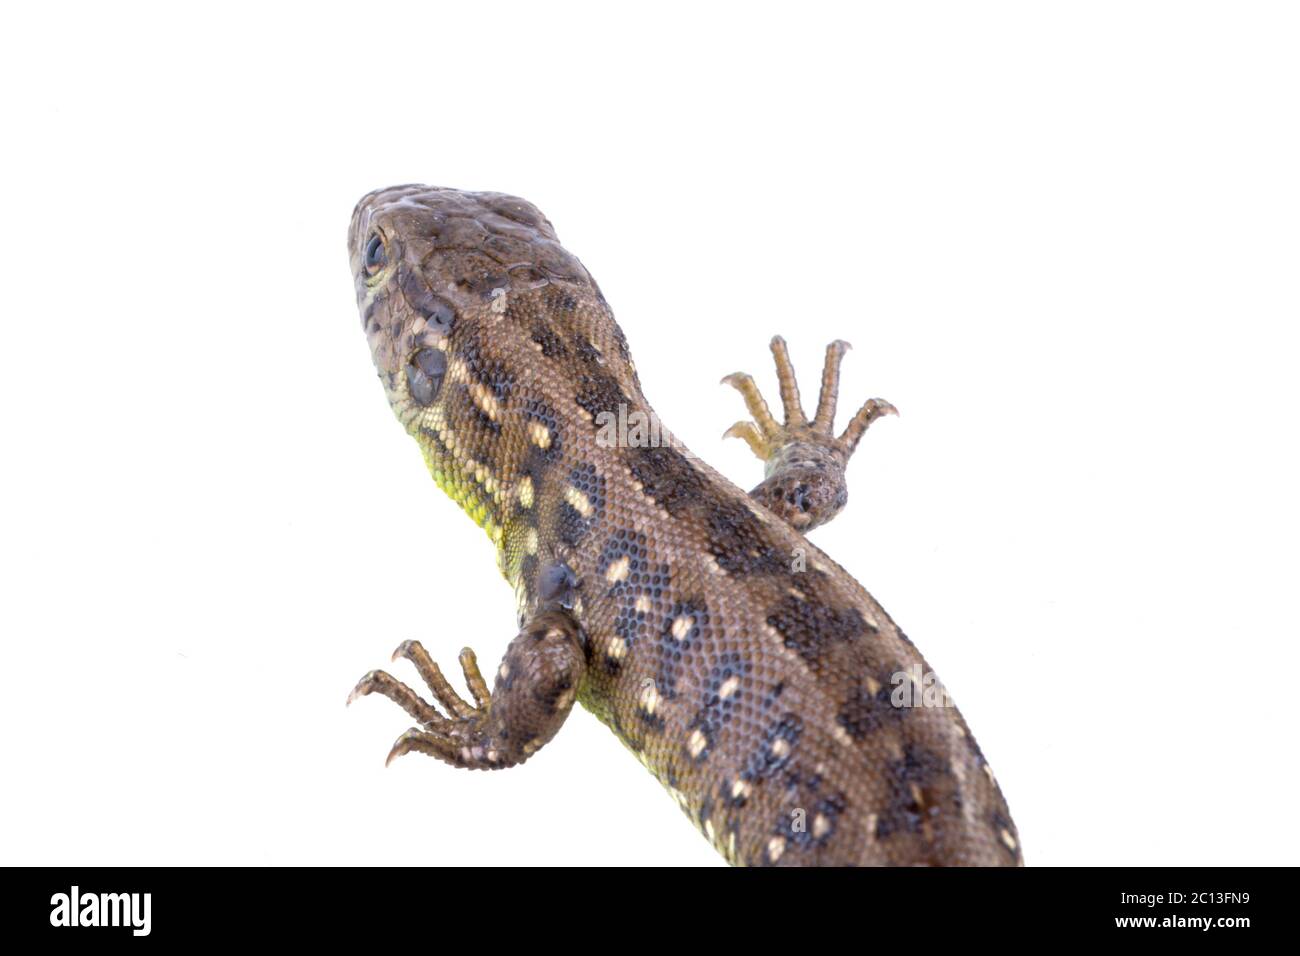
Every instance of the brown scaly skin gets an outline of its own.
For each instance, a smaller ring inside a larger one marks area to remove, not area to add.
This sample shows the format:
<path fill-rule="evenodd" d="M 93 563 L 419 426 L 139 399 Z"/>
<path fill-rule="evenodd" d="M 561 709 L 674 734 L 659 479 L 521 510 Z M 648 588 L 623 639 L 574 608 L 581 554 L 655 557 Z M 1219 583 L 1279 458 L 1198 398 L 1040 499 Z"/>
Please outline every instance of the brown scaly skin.
<path fill-rule="evenodd" d="M 644 397 L 624 337 L 598 287 L 534 206 L 511 196 L 404 185 L 368 194 L 352 214 L 349 247 L 364 330 L 392 408 L 418 443 L 437 482 L 483 526 L 497 545 L 501 570 L 516 590 L 521 624 L 489 691 L 468 648 L 460 655 L 473 705 L 459 697 L 418 642 L 407 642 L 393 655 L 409 658 L 448 717 L 382 670 L 363 677 L 352 697 L 378 692 L 397 702 L 420 724 L 397 741 L 390 757 L 415 749 L 472 769 L 521 763 L 558 731 L 576 698 L 610 727 L 660 781 L 727 861 L 761 865 L 1019 865 L 1022 861 L 1016 829 L 990 769 L 959 713 L 931 683 L 926 662 L 871 595 L 800 533 L 832 518 L 845 503 L 844 467 L 867 425 L 893 407 L 876 399 L 865 404 L 838 439 L 831 430 L 843 342 L 829 346 L 817 413 L 806 420 L 783 340 L 773 340 L 786 422 L 778 426 L 748 375 L 730 375 L 755 420 L 732 427 L 767 463 L 767 477 L 749 496 L 691 455 L 657 422 Z"/>

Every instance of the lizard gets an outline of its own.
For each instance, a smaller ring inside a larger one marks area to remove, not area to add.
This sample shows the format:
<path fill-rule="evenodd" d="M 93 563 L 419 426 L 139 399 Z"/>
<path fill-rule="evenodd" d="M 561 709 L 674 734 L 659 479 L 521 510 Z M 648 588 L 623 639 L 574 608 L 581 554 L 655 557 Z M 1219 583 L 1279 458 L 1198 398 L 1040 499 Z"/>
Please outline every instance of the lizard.
<path fill-rule="evenodd" d="M 806 417 L 785 340 L 771 339 L 784 418 L 778 423 L 751 376 L 739 372 L 722 379 L 739 391 L 751 417 L 728 428 L 765 462 L 765 479 L 747 494 L 695 456 L 660 423 L 645 398 L 627 341 L 599 287 L 535 205 L 507 194 L 404 184 L 371 192 L 355 205 L 347 241 L 362 326 L 392 411 L 418 445 L 435 482 L 489 534 L 501 572 L 515 591 L 519 624 L 489 687 L 471 648 L 459 652 L 470 700 L 458 693 L 420 642 L 405 640 L 391 656 L 410 663 L 442 710 L 383 669 L 367 672 L 347 700 L 378 693 L 401 706 L 417 724 L 398 738 L 387 759 L 418 751 L 465 769 L 499 769 L 521 764 L 554 737 L 577 702 L 603 721 L 654 775 L 725 860 L 734 865 L 1024 865 L 1019 836 L 995 777 L 968 727 L 914 645 L 863 586 L 804 536 L 837 515 L 847 502 L 846 465 L 870 424 L 896 410 L 880 398 L 865 402 L 837 437 L 833 428 L 845 341 L 828 345 L 815 414 Z"/>

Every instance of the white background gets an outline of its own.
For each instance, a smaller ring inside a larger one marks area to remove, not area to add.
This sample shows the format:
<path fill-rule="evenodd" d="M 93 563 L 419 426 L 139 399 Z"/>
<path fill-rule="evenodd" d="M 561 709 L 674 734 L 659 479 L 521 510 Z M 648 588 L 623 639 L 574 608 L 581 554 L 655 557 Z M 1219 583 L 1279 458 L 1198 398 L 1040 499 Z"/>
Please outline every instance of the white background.
<path fill-rule="evenodd" d="M 766 340 L 787 336 L 809 393 L 827 340 L 849 338 L 841 407 L 879 393 L 903 412 L 871 429 L 852 468 L 848 512 L 812 537 L 879 597 L 945 679 L 998 773 L 1032 865 L 1296 862 L 1297 449 L 1300 222 L 1297 15 L 1286 3 L 981 3 L 977 4 L 585 6 L 438 3 L 231 7 L 206 15 L 169 7 L 22 6 L 8 12 L 1 46 L 6 324 L 0 354 L 3 430 L 0 862 L 45 864 L 370 863 L 720 864 L 720 860 L 612 734 L 582 710 L 529 765 L 497 774 L 462 772 L 416 755 L 382 766 L 407 717 L 378 697 L 343 707 L 350 686 L 405 638 L 421 638 L 445 664 L 470 643 L 490 668 L 515 631 L 513 603 L 485 535 L 436 489 L 386 405 L 359 327 L 344 243 L 351 208 L 368 189 L 408 181 L 513 192 L 535 201 L 601 284 L 630 340 L 647 394 L 675 433 L 745 488 L 761 475 L 747 448 L 718 436 L 743 410 L 720 376 L 744 368 L 774 389 Z"/>

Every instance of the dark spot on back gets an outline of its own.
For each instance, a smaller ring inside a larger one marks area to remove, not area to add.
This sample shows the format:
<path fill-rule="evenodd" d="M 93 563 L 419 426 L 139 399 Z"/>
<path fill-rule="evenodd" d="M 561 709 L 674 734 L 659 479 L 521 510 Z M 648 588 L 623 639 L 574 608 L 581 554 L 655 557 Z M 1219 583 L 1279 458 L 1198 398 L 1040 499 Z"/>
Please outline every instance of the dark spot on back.
<path fill-rule="evenodd" d="M 749 756 L 741 776 L 748 781 L 767 779 L 779 773 L 791 760 L 802 732 L 802 719 L 796 714 L 788 712 L 772 723 L 765 729 L 758 748 Z"/>
<path fill-rule="evenodd" d="M 925 803 L 926 792 L 933 789 L 937 780 L 946 778 L 951 771 L 949 763 L 938 754 L 912 744 L 906 744 L 902 759 L 885 762 L 884 775 L 889 787 L 889 793 L 879 813 L 876 833 L 879 838 L 885 839 L 897 832 L 920 833 L 925 817 L 939 813 L 939 806 Z M 923 798 L 919 803 L 913 790 L 914 785 Z"/>
<path fill-rule="evenodd" d="M 712 666 L 707 676 L 700 707 L 688 725 L 688 730 L 700 729 L 708 741 L 706 752 L 711 748 L 719 730 L 733 720 L 749 692 L 742 679 L 725 698 L 721 693 L 724 685 L 735 682 L 749 673 L 752 665 L 744 655 L 737 653 L 728 653 L 720 656 Z M 737 805 L 743 805 L 744 801 L 742 797 Z"/>
<path fill-rule="evenodd" d="M 709 510 L 707 521 L 709 550 L 721 568 L 731 574 L 769 574 L 788 571 L 792 556 L 774 548 L 761 523 L 743 503 L 736 501 L 720 501 Z"/>
<path fill-rule="evenodd" d="M 855 686 L 840 708 L 836 718 L 838 723 L 843 726 L 852 739 L 859 740 L 877 731 L 887 723 L 901 720 L 907 711 L 903 708 L 893 706 L 891 699 L 891 687 L 881 685 L 873 696 L 865 685 Z"/>
<path fill-rule="evenodd" d="M 833 837 L 840 817 L 848 805 L 847 797 L 842 791 L 838 791 L 814 800 L 808 810 L 805 827 L 800 830 L 794 830 L 790 833 L 791 841 L 795 847 L 804 850 L 815 849 L 826 845 Z M 809 789 L 815 793 L 820 787 L 821 780 L 810 782 Z M 818 833 L 819 825 L 823 830 Z"/>
<path fill-rule="evenodd" d="M 538 422 L 545 426 L 550 436 L 550 444 L 544 449 L 534 444 L 530 453 L 538 455 L 546 461 L 553 461 L 561 455 L 563 437 L 559 428 L 559 420 L 556 411 L 540 399 L 530 398 L 522 403 L 521 411 L 525 420 Z"/>
<path fill-rule="evenodd" d="M 558 506 L 556 533 L 560 540 L 571 547 L 576 546 L 589 529 L 602 518 L 605 507 L 605 479 L 597 473 L 594 465 L 587 463 L 570 470 L 567 484 L 584 495 L 590 506 L 591 515 L 585 515 L 566 500 L 561 500 Z"/>
<path fill-rule="evenodd" d="M 786 595 L 766 618 L 767 622 L 783 636 L 785 645 L 798 653 L 806 662 L 815 663 L 835 645 L 853 642 L 864 634 L 875 631 L 856 608 L 839 609 L 819 602 L 803 601 L 791 595 Z"/>
<path fill-rule="evenodd" d="M 600 582 L 608 587 L 607 593 L 618 603 L 613 626 L 614 631 L 626 644 L 629 652 L 642 640 L 650 636 L 652 627 L 649 617 L 670 584 L 670 573 L 667 564 L 650 564 L 645 534 L 626 529 L 617 529 L 608 538 L 597 560 L 597 571 L 601 576 Z M 622 580 L 609 585 L 604 576 L 614 562 L 626 556 L 629 570 Z M 616 674 L 621 670 L 621 660 L 607 657 L 603 665 L 607 673 Z M 651 612 L 637 610 L 637 598 L 643 595 L 650 599 Z"/>
<path fill-rule="evenodd" d="M 676 602 L 662 622 L 659 637 L 660 660 L 656 681 L 657 690 L 664 698 L 671 699 L 677 696 L 677 683 L 684 669 L 692 659 L 692 649 L 713 639 L 709 613 L 703 601 L 687 601 Z M 691 623 L 688 630 L 680 639 L 673 635 L 673 626 L 680 617 Z"/>
<path fill-rule="evenodd" d="M 610 586 L 609 593 L 613 594 L 620 593 L 640 584 L 640 576 L 647 566 L 647 557 L 646 536 L 642 533 L 627 529 L 619 528 L 614 531 L 607 540 L 597 560 L 597 570 L 603 577 L 613 563 L 623 557 L 628 558 L 628 573 L 623 579 Z"/>
<path fill-rule="evenodd" d="M 704 501 L 706 486 L 703 477 L 682 453 L 668 445 L 629 448 L 625 450 L 625 459 L 632 473 L 648 495 L 675 517 L 680 516 L 693 506 Z"/>
<path fill-rule="evenodd" d="M 589 368 L 579 376 L 575 397 L 576 403 L 592 416 L 594 424 L 599 425 L 598 418 L 603 411 L 617 416 L 621 406 L 629 405 L 629 401 L 614 378 L 608 373 L 599 369 Z"/>

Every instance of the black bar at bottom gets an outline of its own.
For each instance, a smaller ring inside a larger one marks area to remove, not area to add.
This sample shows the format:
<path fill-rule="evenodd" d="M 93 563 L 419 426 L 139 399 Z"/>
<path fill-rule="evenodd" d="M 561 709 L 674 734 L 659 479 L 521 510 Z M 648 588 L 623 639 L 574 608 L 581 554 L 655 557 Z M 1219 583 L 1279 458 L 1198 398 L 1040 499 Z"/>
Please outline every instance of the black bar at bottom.
<path fill-rule="evenodd" d="M 873 950 L 895 931 L 897 945 L 925 947 L 927 938 L 970 932 L 990 943 L 1059 935 L 1071 940 L 1116 939 L 1186 942 L 1199 937 L 1225 944 L 1291 934 L 1292 915 L 1283 911 L 1296 877 L 1291 869 L 1132 868 L 1122 869 L 728 871 L 630 868 L 601 872 L 578 869 L 431 869 L 140 868 L 7 868 L 8 892 L 0 896 L 5 929 L 77 938 L 81 942 L 166 940 L 208 943 L 270 941 L 387 947 L 403 940 L 428 947 L 446 931 L 469 930 L 491 940 L 503 932 L 516 931 L 544 949 L 562 948 L 573 931 L 588 942 L 621 939 L 636 947 L 654 937 L 702 947 L 781 930 L 856 936 Z"/>

